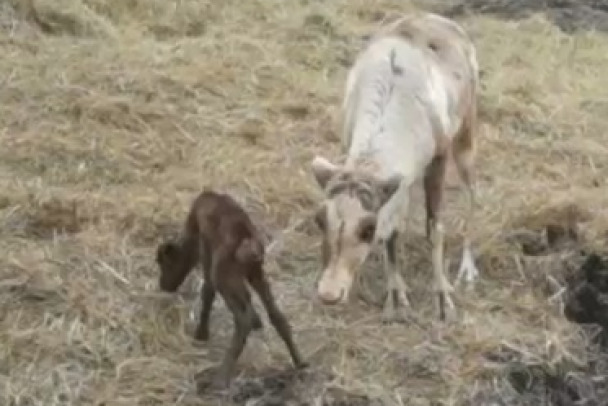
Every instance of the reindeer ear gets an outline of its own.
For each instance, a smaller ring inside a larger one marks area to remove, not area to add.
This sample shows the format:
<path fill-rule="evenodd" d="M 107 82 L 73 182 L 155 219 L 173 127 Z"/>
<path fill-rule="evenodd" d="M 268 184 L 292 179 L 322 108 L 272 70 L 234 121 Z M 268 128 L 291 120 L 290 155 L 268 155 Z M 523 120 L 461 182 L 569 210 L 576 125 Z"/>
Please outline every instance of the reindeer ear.
<path fill-rule="evenodd" d="M 324 158 L 316 155 L 311 164 L 312 171 L 315 178 L 320 187 L 324 190 L 327 183 L 334 175 L 338 170 L 338 166 L 333 164 Z"/>
<path fill-rule="evenodd" d="M 395 193 L 398 189 L 404 179 L 403 175 L 395 174 L 386 179 L 379 182 L 379 188 L 381 195 L 381 205 L 384 205 Z"/>
<path fill-rule="evenodd" d="M 166 261 L 175 259 L 179 253 L 179 248 L 175 242 L 169 242 L 164 242 L 160 244 L 157 250 L 156 261 L 157 263 L 161 263 Z"/>

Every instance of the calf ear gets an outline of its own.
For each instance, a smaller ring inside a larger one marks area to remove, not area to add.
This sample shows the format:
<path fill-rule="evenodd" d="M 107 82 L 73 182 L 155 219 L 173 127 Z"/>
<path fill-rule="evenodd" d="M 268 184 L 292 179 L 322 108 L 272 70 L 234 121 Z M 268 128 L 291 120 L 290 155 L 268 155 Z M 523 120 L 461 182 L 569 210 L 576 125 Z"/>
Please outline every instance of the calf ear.
<path fill-rule="evenodd" d="M 395 193 L 398 189 L 404 179 L 403 175 L 395 174 L 388 178 L 379 182 L 380 197 L 381 205 L 386 204 Z"/>
<path fill-rule="evenodd" d="M 316 181 L 322 189 L 324 189 L 328 181 L 332 178 L 339 168 L 324 158 L 316 155 L 311 164 L 312 171 Z"/>

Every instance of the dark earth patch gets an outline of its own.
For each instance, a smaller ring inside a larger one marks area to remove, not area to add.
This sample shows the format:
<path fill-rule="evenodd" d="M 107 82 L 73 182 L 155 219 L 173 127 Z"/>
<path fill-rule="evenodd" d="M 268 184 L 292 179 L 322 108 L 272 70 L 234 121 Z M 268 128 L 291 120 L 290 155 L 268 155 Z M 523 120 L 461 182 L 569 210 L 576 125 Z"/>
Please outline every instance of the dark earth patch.
<path fill-rule="evenodd" d="M 236 378 L 232 381 L 230 389 L 222 394 L 209 392 L 208 386 L 217 371 L 213 367 L 197 374 L 198 389 L 200 396 L 214 398 L 225 396 L 224 401 L 232 405 L 281 406 L 381 406 L 385 405 L 380 400 L 371 398 L 363 394 L 352 393 L 338 388 L 323 388 L 323 383 L 332 379 L 327 373 L 309 368 L 302 370 L 297 370 L 290 368 L 283 370 L 273 369 L 246 374 L 250 376 Z"/>
<path fill-rule="evenodd" d="M 567 296 L 564 311 L 566 318 L 572 322 L 580 324 L 596 324 L 602 328 L 601 343 L 604 349 L 608 348 L 608 258 L 604 255 L 600 255 L 596 253 L 590 253 L 582 264 L 578 273 L 569 277 L 568 282 Z"/>
<path fill-rule="evenodd" d="M 437 1 L 438 11 L 447 16 L 458 17 L 467 14 L 486 14 L 509 20 L 515 20 L 527 18 L 534 13 L 543 13 L 564 32 L 572 33 L 578 30 L 596 30 L 608 33 L 608 0 L 466 0 L 448 1 Z M 424 1 L 419 2 L 424 5 Z"/>
<path fill-rule="evenodd" d="M 576 405 L 597 406 L 608 405 L 608 314 L 608 255 L 580 250 L 569 254 L 567 259 L 555 261 L 554 278 L 567 285 L 564 297 L 564 316 L 573 323 L 581 324 L 581 348 L 586 355 L 574 363 L 568 356 L 556 362 L 549 362 L 539 359 L 533 360 L 516 347 L 509 346 L 499 347 L 482 355 L 488 362 L 500 366 L 500 383 L 496 386 L 480 388 L 472 400 L 471 404 L 517 406 L 545 405 L 552 406 L 572 406 Z M 564 251 L 555 251 L 545 242 L 546 249 L 543 254 L 547 257 L 563 255 Z M 534 258 L 538 258 L 540 254 L 535 253 Z"/>

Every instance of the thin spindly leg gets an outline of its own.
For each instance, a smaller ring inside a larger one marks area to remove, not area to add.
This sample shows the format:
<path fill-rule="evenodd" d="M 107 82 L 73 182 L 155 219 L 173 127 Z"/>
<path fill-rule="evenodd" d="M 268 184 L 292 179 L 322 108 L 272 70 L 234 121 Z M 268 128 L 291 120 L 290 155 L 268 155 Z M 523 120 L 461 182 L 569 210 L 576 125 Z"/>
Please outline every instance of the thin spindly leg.
<path fill-rule="evenodd" d="M 242 297 L 236 296 L 234 291 L 221 291 L 222 295 L 225 301 L 227 306 L 233 315 L 234 325 L 234 330 L 230 346 L 226 352 L 218 374 L 214 383 L 214 387 L 223 389 L 227 388 L 229 384 L 234 371 L 235 365 L 243 350 L 252 327 L 252 320 L 246 309 L 246 304 Z"/>
<path fill-rule="evenodd" d="M 258 294 L 268 314 L 270 321 L 285 344 L 289 352 L 293 362 L 297 368 L 303 368 L 307 366 L 302 357 L 293 340 L 291 327 L 283 313 L 278 309 L 269 284 L 262 272 L 254 274 L 249 280 L 252 287 Z"/>
<path fill-rule="evenodd" d="M 201 301 L 202 303 L 199 324 L 195 332 L 195 339 L 205 341 L 209 339 L 209 320 L 213 305 L 216 296 L 216 292 L 211 279 L 212 253 L 208 245 L 205 241 L 201 241 L 200 251 L 204 277 L 204 282 L 201 291 Z"/>
<path fill-rule="evenodd" d="M 202 305 L 199 323 L 195 333 L 195 339 L 205 341 L 209 339 L 209 320 L 211 312 L 216 295 L 215 289 L 213 287 L 210 280 L 206 279 L 204 282 L 201 292 L 202 300 Z"/>
<path fill-rule="evenodd" d="M 464 184 L 464 190 L 467 195 L 468 204 L 463 233 L 463 248 L 461 261 L 456 280 L 456 286 L 459 286 L 463 278 L 467 282 L 469 287 L 472 287 L 474 282 L 479 278 L 479 271 L 475 263 L 471 246 L 471 228 L 473 224 L 477 202 L 477 195 L 474 165 L 473 135 L 471 124 L 465 127 L 454 145 L 453 154 L 457 170 Z"/>
<path fill-rule="evenodd" d="M 411 307 L 407 295 L 407 286 L 399 272 L 397 264 L 397 250 L 398 232 L 395 230 L 385 242 L 383 251 L 384 255 L 383 262 L 387 286 L 387 296 L 384 305 L 382 319 L 385 323 L 396 322 L 404 322 L 409 320 Z"/>
<path fill-rule="evenodd" d="M 451 292 L 453 292 L 453 288 L 450 284 L 445 274 L 444 265 L 444 236 L 445 234 L 443 225 L 439 220 L 434 220 L 432 226 L 431 231 L 432 253 L 432 264 L 434 276 L 434 287 L 437 292 L 439 314 L 441 321 L 445 321 L 448 313 L 450 318 L 453 316 L 455 307 L 451 297 Z"/>
<path fill-rule="evenodd" d="M 456 285 L 459 286 L 463 278 L 467 283 L 469 287 L 472 287 L 474 282 L 479 278 L 479 271 L 477 267 L 472 253 L 470 231 L 471 224 L 472 224 L 475 211 L 476 199 L 474 185 L 467 185 L 468 205 L 468 212 L 465 221 L 463 235 L 463 246 L 462 257 L 456 280 Z"/>
<path fill-rule="evenodd" d="M 439 314 L 442 321 L 446 320 L 446 309 L 452 316 L 454 309 L 454 305 L 450 295 L 453 290 L 445 274 L 444 245 L 444 238 L 445 232 L 441 219 L 442 203 L 446 165 L 446 156 L 436 156 L 427 169 L 424 180 L 424 184 L 427 218 L 427 234 L 429 234 L 432 246 L 432 264 L 434 279 L 434 288 L 437 292 Z"/>

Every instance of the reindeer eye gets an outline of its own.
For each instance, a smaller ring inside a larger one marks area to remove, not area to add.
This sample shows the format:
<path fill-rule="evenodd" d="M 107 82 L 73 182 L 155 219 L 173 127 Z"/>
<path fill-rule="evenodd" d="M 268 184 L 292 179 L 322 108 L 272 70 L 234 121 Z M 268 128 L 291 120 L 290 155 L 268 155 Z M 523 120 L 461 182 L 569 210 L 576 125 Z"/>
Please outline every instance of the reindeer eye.
<path fill-rule="evenodd" d="M 376 228 L 376 224 L 375 221 L 368 221 L 370 222 L 365 222 L 361 227 L 359 232 L 359 236 L 360 240 L 367 243 L 371 243 L 374 237 L 375 232 Z"/>

